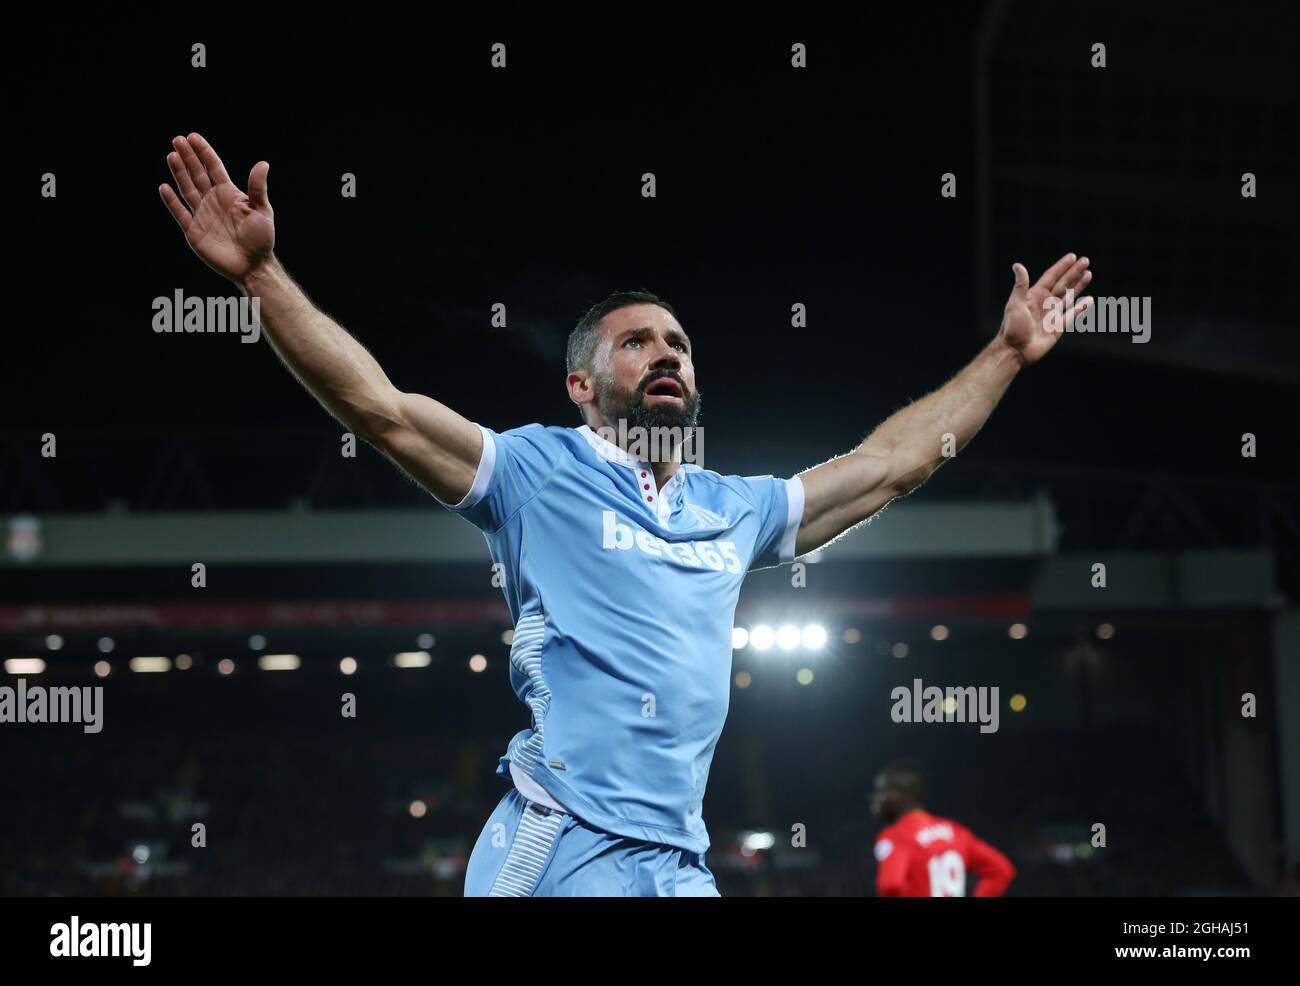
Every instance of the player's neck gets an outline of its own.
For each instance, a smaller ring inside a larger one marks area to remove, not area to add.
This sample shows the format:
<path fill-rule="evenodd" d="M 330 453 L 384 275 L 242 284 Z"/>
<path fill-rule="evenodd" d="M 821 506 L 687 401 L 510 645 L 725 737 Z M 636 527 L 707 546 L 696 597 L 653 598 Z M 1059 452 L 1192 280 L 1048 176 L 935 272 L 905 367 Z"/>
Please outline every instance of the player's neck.
<path fill-rule="evenodd" d="M 680 461 L 676 460 L 666 463 L 651 463 L 651 467 L 658 486 L 661 490 L 665 484 L 672 479 L 680 465 Z"/>
<path fill-rule="evenodd" d="M 618 427 L 597 416 L 595 422 L 589 422 L 588 426 L 597 437 L 620 449 L 640 465 L 648 466 L 655 479 L 657 488 L 661 488 L 674 477 L 682 461 L 683 451 L 680 443 L 665 439 L 662 444 L 646 441 L 639 431 L 628 428 L 626 424 Z"/>
<path fill-rule="evenodd" d="M 680 457 L 667 462 L 657 462 L 651 461 L 647 463 L 654 477 L 657 489 L 662 489 L 672 478 L 680 465 Z"/>

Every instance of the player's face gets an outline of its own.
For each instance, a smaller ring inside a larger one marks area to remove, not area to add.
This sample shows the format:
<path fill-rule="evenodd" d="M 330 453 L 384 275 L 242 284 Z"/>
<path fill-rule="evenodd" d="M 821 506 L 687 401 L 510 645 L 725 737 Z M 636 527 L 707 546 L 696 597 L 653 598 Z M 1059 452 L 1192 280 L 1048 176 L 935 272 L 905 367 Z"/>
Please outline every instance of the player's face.
<path fill-rule="evenodd" d="M 901 814 L 901 799 L 900 792 L 890 786 L 886 775 L 882 773 L 876 776 L 871 801 L 871 812 L 887 822 L 893 822 Z"/>
<path fill-rule="evenodd" d="M 602 319 L 601 328 L 604 337 L 597 352 L 593 377 L 596 407 L 609 425 L 626 418 L 629 426 L 654 427 L 694 427 L 698 421 L 700 396 L 696 387 L 690 340 L 674 317 L 658 305 L 645 304 L 625 307 L 610 313 Z"/>

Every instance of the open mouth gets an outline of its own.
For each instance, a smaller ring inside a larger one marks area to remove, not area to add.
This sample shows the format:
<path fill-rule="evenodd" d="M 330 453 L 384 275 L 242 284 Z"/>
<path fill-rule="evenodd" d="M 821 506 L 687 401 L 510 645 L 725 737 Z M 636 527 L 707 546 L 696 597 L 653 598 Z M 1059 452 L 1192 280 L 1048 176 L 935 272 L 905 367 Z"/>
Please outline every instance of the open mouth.
<path fill-rule="evenodd" d="M 645 390 L 645 396 L 672 399 L 680 402 L 684 400 L 683 388 L 674 379 L 663 377 L 652 382 Z"/>

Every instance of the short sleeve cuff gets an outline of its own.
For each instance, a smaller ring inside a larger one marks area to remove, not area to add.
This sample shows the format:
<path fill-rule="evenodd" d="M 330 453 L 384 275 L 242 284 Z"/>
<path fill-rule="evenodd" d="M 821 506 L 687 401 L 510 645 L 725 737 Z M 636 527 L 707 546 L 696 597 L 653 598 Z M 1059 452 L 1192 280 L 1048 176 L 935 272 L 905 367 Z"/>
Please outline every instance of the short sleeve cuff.
<path fill-rule="evenodd" d="M 453 511 L 465 510 L 473 507 L 481 501 L 486 493 L 494 471 L 496 456 L 496 444 L 491 431 L 483 426 L 478 424 L 483 438 L 483 446 L 481 456 L 471 488 L 461 501 L 453 505 L 434 497 L 444 506 Z"/>
<path fill-rule="evenodd" d="M 805 492 L 801 479 L 796 475 L 785 480 L 787 496 L 787 520 L 785 529 L 779 544 L 779 562 L 783 564 L 794 562 L 797 536 L 802 521 L 805 502 Z"/>

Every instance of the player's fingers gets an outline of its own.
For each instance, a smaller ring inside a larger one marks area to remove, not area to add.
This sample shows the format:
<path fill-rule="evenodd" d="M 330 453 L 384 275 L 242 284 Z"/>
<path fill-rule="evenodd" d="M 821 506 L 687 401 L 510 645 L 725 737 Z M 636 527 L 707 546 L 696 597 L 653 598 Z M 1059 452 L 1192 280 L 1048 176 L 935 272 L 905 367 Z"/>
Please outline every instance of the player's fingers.
<path fill-rule="evenodd" d="M 268 183 L 269 163 L 265 161 L 259 161 L 254 165 L 249 174 L 247 194 L 254 208 L 260 209 L 269 208 Z"/>
<path fill-rule="evenodd" d="M 196 132 L 188 135 L 187 141 L 197 154 L 198 159 L 204 168 L 213 186 L 231 182 L 230 178 L 216 152 L 206 140 Z"/>
<path fill-rule="evenodd" d="M 172 143 L 179 154 L 195 188 L 201 196 L 207 194 L 211 188 L 211 183 L 206 171 L 188 140 L 182 137 L 176 137 Z"/>
<path fill-rule="evenodd" d="M 1076 318 L 1092 305 L 1094 300 L 1092 296 L 1084 296 L 1067 314 L 1064 320 L 1064 324 L 1067 329 L 1072 326 Z"/>
<path fill-rule="evenodd" d="M 1077 296 L 1077 293 L 1087 288 L 1092 279 L 1093 275 L 1091 269 L 1083 272 L 1079 278 L 1068 286 L 1068 291 L 1073 291 Z M 1065 291 L 1061 291 L 1061 296 L 1065 296 Z"/>
<path fill-rule="evenodd" d="M 159 186 L 159 193 L 169 211 L 183 231 L 187 231 L 192 217 L 169 184 L 164 183 Z"/>
<path fill-rule="evenodd" d="M 1051 266 L 1040 278 L 1035 286 L 1049 292 L 1060 278 L 1076 260 L 1075 254 L 1067 253 Z"/>
<path fill-rule="evenodd" d="M 1062 297 L 1068 289 L 1073 289 L 1077 292 L 1085 282 L 1084 278 L 1088 271 L 1088 266 L 1090 262 L 1087 257 L 1082 257 L 1071 266 L 1058 280 L 1051 290 L 1056 297 Z"/>
<path fill-rule="evenodd" d="M 179 153 L 175 151 L 167 155 L 167 162 L 180 194 L 192 212 L 199 208 L 202 197 L 195 187 L 189 172 L 186 168 Z"/>

